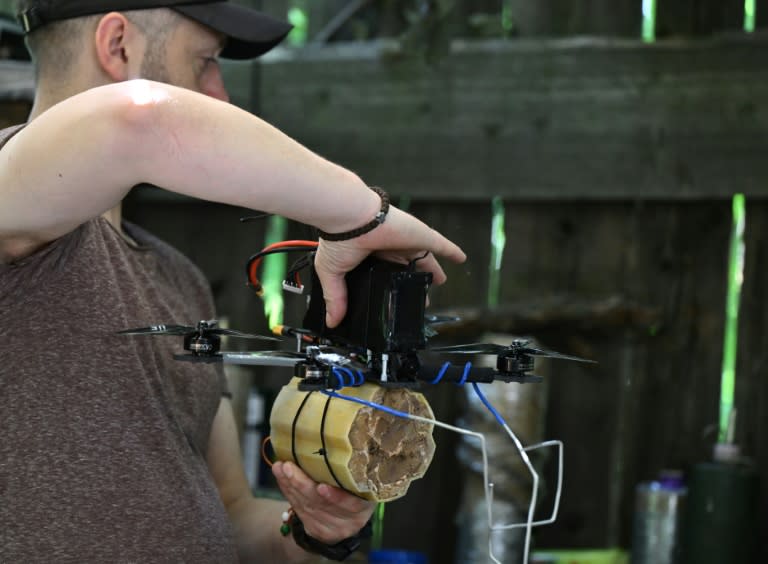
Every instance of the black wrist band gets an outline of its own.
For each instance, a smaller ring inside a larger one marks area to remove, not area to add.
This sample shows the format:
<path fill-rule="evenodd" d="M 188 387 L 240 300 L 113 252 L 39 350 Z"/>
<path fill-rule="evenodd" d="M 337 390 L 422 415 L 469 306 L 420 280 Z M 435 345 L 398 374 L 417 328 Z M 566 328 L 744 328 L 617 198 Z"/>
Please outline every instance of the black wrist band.
<path fill-rule="evenodd" d="M 362 540 L 370 537 L 372 533 L 372 523 L 370 519 L 363 528 L 355 535 L 342 540 L 332 545 L 324 543 L 314 538 L 307 534 L 301 521 L 294 513 L 290 521 L 291 532 L 294 540 L 298 546 L 309 552 L 317 554 L 334 561 L 342 561 L 347 558 L 360 547 Z"/>
<path fill-rule="evenodd" d="M 339 233 L 329 233 L 319 230 L 319 234 L 320 238 L 330 241 L 342 241 L 352 239 L 360 236 L 371 231 L 385 221 L 390 205 L 389 195 L 383 190 L 377 187 L 372 186 L 369 188 L 379 195 L 381 199 L 381 208 L 372 221 L 359 228 L 350 231 Z"/>

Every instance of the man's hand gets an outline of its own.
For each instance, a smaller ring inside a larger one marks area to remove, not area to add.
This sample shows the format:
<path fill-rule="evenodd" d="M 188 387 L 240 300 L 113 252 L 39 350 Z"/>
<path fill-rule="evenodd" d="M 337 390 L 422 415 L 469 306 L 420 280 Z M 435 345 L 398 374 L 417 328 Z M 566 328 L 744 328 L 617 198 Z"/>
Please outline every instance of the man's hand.
<path fill-rule="evenodd" d="M 414 217 L 391 205 L 386 221 L 365 235 L 345 241 L 331 242 L 321 239 L 315 259 L 315 268 L 323 289 L 326 306 L 326 324 L 330 327 L 335 327 L 342 319 L 347 309 L 347 289 L 343 276 L 360 263 L 369 254 L 374 253 L 382 259 L 404 264 L 430 253 L 415 264 L 419 270 L 432 272 L 434 284 L 442 284 L 446 279 L 445 274 L 433 255 L 444 257 L 456 263 L 462 262 L 467 258 L 462 250 L 449 240 Z"/>
<path fill-rule="evenodd" d="M 334 544 L 359 532 L 371 517 L 375 504 L 357 497 L 341 489 L 325 484 L 316 483 L 292 462 L 277 462 L 272 466 L 272 471 L 282 492 L 302 522 L 308 535 L 326 544 Z"/>

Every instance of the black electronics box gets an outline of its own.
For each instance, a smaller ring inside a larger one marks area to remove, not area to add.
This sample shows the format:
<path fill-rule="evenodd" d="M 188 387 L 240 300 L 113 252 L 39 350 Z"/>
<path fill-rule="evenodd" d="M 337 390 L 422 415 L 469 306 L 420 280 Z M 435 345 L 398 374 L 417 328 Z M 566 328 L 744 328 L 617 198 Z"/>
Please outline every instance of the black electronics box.
<path fill-rule="evenodd" d="M 325 323 L 326 310 L 321 286 L 313 268 L 312 273 L 312 287 L 309 306 L 302 325 L 320 336 L 339 344 L 367 349 L 376 353 L 407 352 L 426 348 L 426 342 L 424 318 L 427 292 L 432 282 L 432 273 L 416 271 L 413 265 L 403 265 L 369 257 L 346 275 L 348 298 L 347 313 L 339 326 L 329 330 Z"/>

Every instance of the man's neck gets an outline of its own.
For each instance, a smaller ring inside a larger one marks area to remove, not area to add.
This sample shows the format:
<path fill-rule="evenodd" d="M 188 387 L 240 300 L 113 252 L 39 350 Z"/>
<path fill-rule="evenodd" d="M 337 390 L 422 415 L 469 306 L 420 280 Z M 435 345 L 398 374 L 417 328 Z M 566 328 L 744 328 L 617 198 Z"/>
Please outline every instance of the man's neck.
<path fill-rule="evenodd" d="M 49 78 L 38 76 L 33 106 L 29 116 L 29 121 L 31 121 L 53 106 L 73 96 L 100 85 L 105 84 L 105 82 L 95 79 L 80 80 L 73 78 L 66 81 L 54 81 Z"/>
<path fill-rule="evenodd" d="M 117 204 L 116 206 L 102 214 L 102 217 L 106 219 L 116 230 L 122 234 L 122 221 L 121 204 Z"/>
<path fill-rule="evenodd" d="M 122 227 L 122 218 L 121 203 L 119 203 L 114 207 L 100 215 L 107 220 L 118 233 L 128 242 L 133 245 L 139 245 Z"/>
<path fill-rule="evenodd" d="M 30 122 L 53 106 L 69 97 L 69 95 L 63 96 L 64 92 L 59 92 L 56 96 L 46 94 L 46 88 L 42 85 L 38 85 L 37 90 L 32 109 L 27 120 Z"/>

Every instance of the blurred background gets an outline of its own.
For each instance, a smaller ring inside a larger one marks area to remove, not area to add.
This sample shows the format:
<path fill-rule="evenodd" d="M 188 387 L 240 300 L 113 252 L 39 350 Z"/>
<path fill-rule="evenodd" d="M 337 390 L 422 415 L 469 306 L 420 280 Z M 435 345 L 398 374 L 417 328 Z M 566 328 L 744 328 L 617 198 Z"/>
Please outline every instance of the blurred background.
<path fill-rule="evenodd" d="M 556 438 L 564 442 L 564 487 L 557 522 L 534 530 L 533 546 L 541 563 L 559 551 L 581 549 L 578 558 L 626 558 L 633 546 L 648 542 L 645 530 L 666 519 L 675 536 L 722 528 L 724 537 L 712 534 L 723 551 L 748 550 L 714 562 L 766 562 L 768 549 L 756 541 L 768 536 L 768 418 L 766 266 L 768 147 L 768 4 L 743 0 L 264 0 L 245 2 L 296 25 L 284 46 L 255 62 L 223 65 L 232 102 L 258 115 L 318 153 L 357 172 L 368 184 L 383 186 L 397 203 L 461 245 L 470 257 L 464 265 L 444 264 L 450 281 L 430 291 L 430 313 L 460 315 L 459 322 L 438 327 L 437 345 L 528 337 L 542 347 L 596 360 L 597 366 L 551 360 L 541 368 L 545 385 L 508 384 L 488 391 L 525 443 Z M 270 240 L 317 237 L 311 228 L 276 218 L 240 222 L 254 212 L 192 200 L 142 187 L 130 195 L 125 215 L 186 252 L 210 278 L 221 316 L 232 328 L 265 333 L 273 319 L 300 326 L 306 304 L 302 296 L 269 294 L 268 307 L 245 284 L 245 262 Z M 455 434 L 436 430 L 437 450 L 432 466 L 403 499 L 387 504 L 381 546 L 421 552 L 432 563 L 487 561 L 487 526 L 475 513 L 478 494 L 476 456 Z M 34 92 L 33 74 L 17 27 L 10 19 L 0 20 L 0 127 L 24 121 Z M 265 435 L 270 403 L 288 375 L 284 369 L 236 369 L 229 373 L 244 434 Z M 483 426 L 465 390 L 447 384 L 425 391 L 440 421 Z M 671 470 L 686 489 L 688 512 L 668 505 L 650 512 L 644 488 Z M 514 484 L 519 470 L 512 442 L 501 442 L 491 462 L 500 484 Z M 543 479 L 538 512 L 545 516 L 552 507 L 556 456 L 536 457 Z M 269 493 L 273 485 L 265 468 L 252 460 L 255 489 Z M 495 539 L 504 554 L 516 554 L 516 532 Z M 525 509 L 525 494 L 505 497 L 499 486 L 499 502 Z M 711 466 L 715 444 L 739 445 L 738 455 L 731 449 Z M 693 512 L 726 490 L 732 502 Z M 725 479 L 701 476 L 726 466 Z M 0 10 L 12 15 L 12 0 L 1 0 Z M 635 562 L 671 562 L 640 555 Z M 253 344 L 229 342 L 230 349 Z"/>

